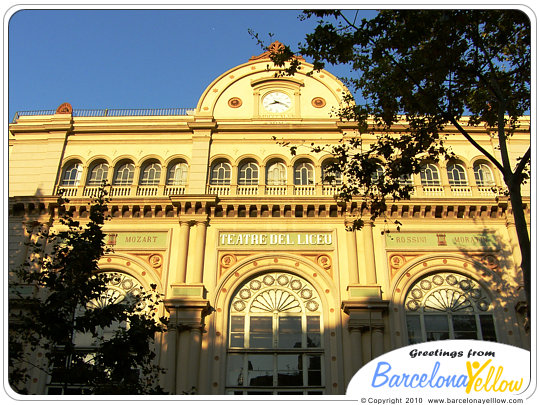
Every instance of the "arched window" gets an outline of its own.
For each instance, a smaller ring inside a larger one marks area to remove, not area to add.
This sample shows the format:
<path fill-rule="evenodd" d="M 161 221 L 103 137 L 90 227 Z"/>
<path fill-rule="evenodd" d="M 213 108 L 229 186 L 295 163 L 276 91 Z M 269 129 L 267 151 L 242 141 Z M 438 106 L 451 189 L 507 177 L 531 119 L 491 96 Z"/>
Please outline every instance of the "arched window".
<path fill-rule="evenodd" d="M 409 290 L 405 300 L 405 304 L 408 336 L 410 344 L 428 341 L 451 339 L 472 339 L 496 341 L 495 328 L 491 311 L 491 302 L 483 288 L 475 281 L 461 274 L 446 272 L 433 274 L 418 280 Z"/>
<path fill-rule="evenodd" d="M 460 164 L 457 163 L 447 164 L 447 172 L 450 185 L 455 186 L 464 186 L 468 185 L 468 183 L 465 168 Z"/>
<path fill-rule="evenodd" d="M 377 163 L 375 170 L 371 175 L 371 180 L 373 184 L 377 184 L 379 181 L 384 175 L 384 169 L 378 164 Z"/>
<path fill-rule="evenodd" d="M 89 173 L 87 180 L 87 186 L 100 186 L 107 181 L 108 175 L 109 165 L 104 162 L 93 165 Z"/>
<path fill-rule="evenodd" d="M 483 163 L 474 163 L 474 173 L 476 184 L 479 186 L 485 186 L 487 187 L 495 185 L 493 174 L 490 168 L 487 164 Z"/>
<path fill-rule="evenodd" d="M 159 184 L 161 173 L 161 165 L 156 162 L 152 162 L 145 165 L 142 171 L 140 176 L 139 183 L 142 186 L 155 186 Z"/>
<path fill-rule="evenodd" d="M 211 169 L 210 184 L 213 185 L 229 185 L 231 181 L 231 165 L 227 162 L 218 162 L 213 165 Z"/>
<path fill-rule="evenodd" d="M 305 280 L 292 274 L 281 272 L 273 272 L 260 275 L 244 283 L 236 292 L 231 301 L 229 320 L 229 333 L 227 367 L 227 393 L 234 394 L 324 394 L 323 351 L 321 301 L 315 289 Z"/>
<path fill-rule="evenodd" d="M 113 181 L 113 186 L 131 185 L 133 182 L 135 166 L 132 162 L 125 162 L 118 165 L 116 169 L 115 174 Z"/>
<path fill-rule="evenodd" d="M 399 180 L 399 184 L 404 186 L 407 185 L 411 186 L 414 185 L 413 177 L 412 174 L 405 174 L 401 176 L 400 175 L 398 182 Z"/>
<path fill-rule="evenodd" d="M 267 175 L 266 184 L 271 186 L 282 185 L 286 185 L 287 179 L 287 172 L 285 164 L 281 162 L 272 162 L 267 168 Z"/>
<path fill-rule="evenodd" d="M 116 332 L 121 328 L 129 329 L 129 323 L 117 319 L 106 327 L 98 326 L 94 332 L 74 332 L 73 337 L 73 342 L 75 346 L 75 354 L 68 356 L 61 352 L 53 356 L 51 378 L 47 386 L 47 393 L 51 395 L 72 394 L 84 394 L 92 392 L 90 388 L 76 382 L 76 375 L 73 381 L 66 385 L 65 377 L 66 363 L 71 362 L 73 367 L 83 360 L 87 364 L 93 364 L 97 345 L 100 345 L 114 337 Z M 76 311 L 76 316 L 83 316 L 86 310 L 102 309 L 112 304 L 125 303 L 136 304 L 136 312 L 150 314 L 151 309 L 144 300 L 138 301 L 138 297 L 145 293 L 144 289 L 138 280 L 127 274 L 118 272 L 104 272 L 99 274 L 104 276 L 106 288 L 99 296 L 87 302 L 85 306 Z M 127 371 L 125 377 L 128 378 L 131 371 L 135 377 L 140 371 L 135 369 Z M 54 367 L 58 363 L 62 363 L 61 367 Z"/>
<path fill-rule="evenodd" d="M 322 184 L 338 185 L 342 185 L 342 172 L 338 170 L 335 166 L 335 162 L 331 160 L 324 162 L 321 168 L 322 170 Z"/>
<path fill-rule="evenodd" d="M 82 163 L 78 162 L 73 162 L 69 164 L 64 168 L 63 176 L 61 182 L 61 186 L 67 187 L 71 187 L 78 186 L 81 178 L 83 168 Z"/>
<path fill-rule="evenodd" d="M 437 167 L 433 164 L 424 164 L 420 172 L 421 181 L 422 185 L 427 186 L 440 186 L 440 180 L 439 173 Z"/>
<path fill-rule="evenodd" d="M 254 162 L 247 162 L 242 164 L 241 164 L 239 169 L 238 176 L 238 185 L 257 185 L 258 183 L 259 169 L 258 165 Z"/>
<path fill-rule="evenodd" d="M 171 165 L 170 165 L 168 170 L 167 177 L 167 185 L 183 185 L 187 184 L 188 165 L 184 162 L 177 162 Z"/>
<path fill-rule="evenodd" d="M 303 186 L 308 185 L 314 185 L 314 166 L 309 162 L 303 161 L 299 162 L 295 165 L 294 174 L 294 184 Z"/>

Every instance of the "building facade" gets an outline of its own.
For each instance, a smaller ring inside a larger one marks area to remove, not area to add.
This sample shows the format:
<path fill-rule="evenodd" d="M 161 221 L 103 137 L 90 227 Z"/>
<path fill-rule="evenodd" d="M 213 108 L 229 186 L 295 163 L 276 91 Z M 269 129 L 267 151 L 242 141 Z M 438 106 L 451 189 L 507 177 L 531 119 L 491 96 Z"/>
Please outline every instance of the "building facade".
<path fill-rule="evenodd" d="M 388 204 L 387 218 L 401 221 L 401 232 L 389 231 L 384 219 L 367 222 L 362 230 L 346 231 L 360 208 L 360 199 L 345 203 L 334 198 L 340 179 L 326 183 L 324 173 L 331 156 L 301 149 L 295 157 L 275 140 L 294 144 L 331 144 L 358 133 L 354 123 L 341 121 L 332 115 L 347 88 L 327 70 L 308 75 L 309 65 L 304 62 L 299 74 L 292 77 L 277 77 L 266 52 L 224 73 L 209 85 L 193 110 L 74 110 L 67 102 L 54 111 L 20 112 L 9 128 L 9 267 L 17 266 L 28 256 L 24 242 L 28 237 L 24 224 L 58 215 L 55 196 L 61 189 L 69 199 L 67 207 L 82 222 L 88 215 L 88 202 L 104 179 L 111 184 L 109 210 L 112 220 L 106 223 L 107 243 L 114 250 L 99 261 L 101 270 L 121 273 L 129 282 L 124 286 L 156 284 L 164 297 L 163 313 L 170 318 L 169 330 L 157 339 L 158 363 L 167 370 L 161 383 L 169 393 L 228 394 L 344 394 L 349 380 L 361 366 L 382 353 L 416 342 L 451 338 L 492 340 L 529 349 L 529 338 L 523 315 L 524 294 L 519 266 L 520 254 L 509 201 L 496 191 L 503 183 L 495 169 L 452 128 L 447 128 L 448 140 L 458 158 L 453 162 L 428 162 L 421 173 L 408 180 L 416 188 L 411 199 Z M 530 119 L 524 116 L 511 141 L 512 157 L 521 156 L 529 146 Z M 489 128 L 466 127 L 483 147 L 496 154 Z M 53 392 L 54 386 L 45 374 L 37 374 L 28 387 L 31 393 Z M 525 203 L 530 214 L 530 192 L 526 191 Z M 367 143 L 373 135 L 362 135 Z"/>

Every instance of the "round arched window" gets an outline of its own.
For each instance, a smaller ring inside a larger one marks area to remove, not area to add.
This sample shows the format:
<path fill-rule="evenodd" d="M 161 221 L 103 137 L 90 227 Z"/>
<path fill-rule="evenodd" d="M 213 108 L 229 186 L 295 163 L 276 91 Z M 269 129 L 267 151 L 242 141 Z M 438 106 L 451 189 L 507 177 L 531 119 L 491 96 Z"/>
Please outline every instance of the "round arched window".
<path fill-rule="evenodd" d="M 448 164 L 447 169 L 448 179 L 451 186 L 467 186 L 468 182 L 466 173 L 465 169 L 462 164 L 456 163 L 451 163 L 453 164 Z"/>
<path fill-rule="evenodd" d="M 434 164 L 429 163 L 422 166 L 420 173 L 421 182 L 423 186 L 440 186 L 440 179 L 438 169 Z"/>
<path fill-rule="evenodd" d="M 449 339 L 472 339 L 496 341 L 495 329 L 491 309 L 491 302 L 486 292 L 475 280 L 457 273 L 446 272 L 433 274 L 420 279 L 409 289 L 405 301 L 405 306 L 409 343 Z"/>
<path fill-rule="evenodd" d="M 210 176 L 210 185 L 229 185 L 231 182 L 231 166 L 228 162 L 223 161 L 216 163 L 212 166 Z"/>
<path fill-rule="evenodd" d="M 67 165 L 64 169 L 63 175 L 61 183 L 61 186 L 68 187 L 73 187 L 79 185 L 82 173 L 83 168 L 82 163 L 78 162 L 74 162 Z"/>
<path fill-rule="evenodd" d="M 90 170 L 87 180 L 87 186 L 100 186 L 104 184 L 107 180 L 108 176 L 109 166 L 106 162 L 99 162 L 94 164 Z"/>
<path fill-rule="evenodd" d="M 274 272 L 260 275 L 247 281 L 238 288 L 231 301 L 229 317 L 229 334 L 227 372 L 227 392 L 233 394 L 322 394 L 324 390 L 321 301 L 314 287 L 304 279 L 292 274 L 283 272 Z"/>
<path fill-rule="evenodd" d="M 241 164 L 239 168 L 238 177 L 238 185 L 258 185 L 259 169 L 258 165 L 254 162 L 246 162 Z"/>

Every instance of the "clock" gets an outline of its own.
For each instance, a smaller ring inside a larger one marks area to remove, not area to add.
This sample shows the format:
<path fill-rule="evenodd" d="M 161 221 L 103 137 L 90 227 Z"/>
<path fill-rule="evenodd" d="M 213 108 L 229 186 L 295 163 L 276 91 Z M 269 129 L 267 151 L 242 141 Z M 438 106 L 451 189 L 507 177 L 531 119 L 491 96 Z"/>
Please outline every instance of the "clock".
<path fill-rule="evenodd" d="M 287 94 L 280 92 L 275 91 L 268 94 L 263 98 L 262 103 L 264 108 L 268 111 L 274 113 L 282 113 L 288 110 L 291 106 L 292 102 L 290 98 Z"/>

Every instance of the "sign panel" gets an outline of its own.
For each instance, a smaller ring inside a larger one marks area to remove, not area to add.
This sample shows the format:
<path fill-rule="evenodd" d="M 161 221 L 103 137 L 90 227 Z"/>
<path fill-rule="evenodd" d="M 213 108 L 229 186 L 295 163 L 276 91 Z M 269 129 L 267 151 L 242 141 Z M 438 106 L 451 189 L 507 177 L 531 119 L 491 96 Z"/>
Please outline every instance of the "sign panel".
<path fill-rule="evenodd" d="M 167 249 L 167 232 L 117 232 L 115 233 L 108 233 L 106 239 L 107 245 L 117 249 Z"/>
<path fill-rule="evenodd" d="M 398 232 L 386 234 L 386 244 L 387 248 L 392 248 L 396 249 L 405 248 L 426 248 L 449 247 L 457 249 L 485 249 L 487 248 L 494 249 L 498 248 L 496 235 L 492 233 L 479 233 L 447 232 L 431 233 L 425 232 L 407 233 Z"/>
<path fill-rule="evenodd" d="M 284 248 L 318 248 L 331 247 L 333 243 L 333 236 L 332 232 L 264 232 L 255 231 L 251 232 L 219 232 L 218 247 L 261 247 Z"/>

